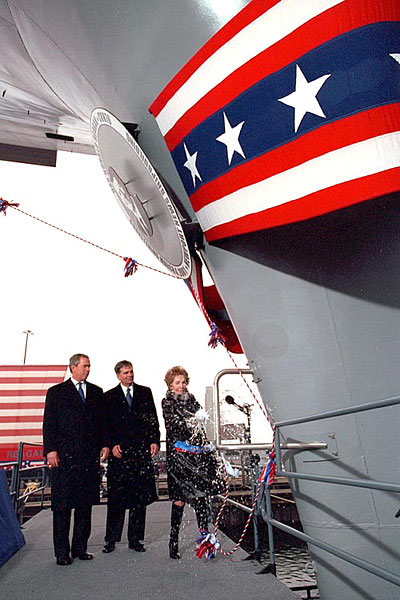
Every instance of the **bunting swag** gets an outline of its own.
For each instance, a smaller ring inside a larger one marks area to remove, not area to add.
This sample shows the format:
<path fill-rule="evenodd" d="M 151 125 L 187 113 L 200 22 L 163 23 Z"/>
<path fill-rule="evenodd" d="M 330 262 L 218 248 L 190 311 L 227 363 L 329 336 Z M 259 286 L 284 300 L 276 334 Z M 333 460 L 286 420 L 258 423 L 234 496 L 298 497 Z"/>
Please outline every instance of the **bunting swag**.
<path fill-rule="evenodd" d="M 164 137 L 207 240 L 211 241 L 310 218 L 400 189 L 400 4 L 398 0 L 254 0 L 221 29 L 180 71 L 150 107 Z"/>
<path fill-rule="evenodd" d="M 224 344 L 229 351 L 233 353 L 243 353 L 243 350 L 222 300 L 215 285 L 207 286 L 203 286 L 202 267 L 202 263 L 200 259 L 197 255 L 192 255 L 192 268 L 190 278 L 185 281 L 200 309 L 211 322 L 210 325 L 214 324 L 223 336 L 224 340 Z"/>

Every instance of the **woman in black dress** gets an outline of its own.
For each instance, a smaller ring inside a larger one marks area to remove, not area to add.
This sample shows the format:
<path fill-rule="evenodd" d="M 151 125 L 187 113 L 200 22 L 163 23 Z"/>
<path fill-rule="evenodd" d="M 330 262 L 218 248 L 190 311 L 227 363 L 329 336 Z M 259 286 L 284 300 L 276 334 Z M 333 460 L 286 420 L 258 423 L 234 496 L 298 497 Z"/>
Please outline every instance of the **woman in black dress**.
<path fill-rule="evenodd" d="M 202 423 L 205 414 L 195 397 L 187 391 L 189 380 L 188 372 L 182 367 L 176 366 L 168 370 L 165 379 L 168 389 L 165 397 L 162 402 L 162 407 L 166 430 L 167 454 L 167 472 L 169 497 L 172 501 L 170 541 L 169 546 L 170 558 L 179 559 L 179 531 L 186 501 L 194 508 L 199 529 L 208 529 L 208 498 L 213 494 L 219 493 L 224 487 L 219 461 L 215 451 L 211 449 L 207 441 Z M 177 450 L 176 444 L 181 449 Z"/>

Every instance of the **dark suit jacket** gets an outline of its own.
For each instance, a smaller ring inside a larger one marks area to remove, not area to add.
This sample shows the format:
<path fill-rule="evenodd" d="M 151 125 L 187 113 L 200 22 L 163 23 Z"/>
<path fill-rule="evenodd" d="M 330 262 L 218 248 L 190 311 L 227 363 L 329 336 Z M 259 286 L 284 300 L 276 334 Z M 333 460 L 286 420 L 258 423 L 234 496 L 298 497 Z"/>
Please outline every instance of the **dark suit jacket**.
<path fill-rule="evenodd" d="M 160 441 L 159 424 L 151 389 L 134 383 L 134 388 L 131 409 L 128 404 L 120 384 L 105 393 L 104 399 L 108 418 L 108 439 L 111 451 L 115 445 L 121 445 L 122 459 L 115 458 L 110 452 L 108 468 L 108 502 L 121 508 L 131 508 L 139 506 L 146 506 L 157 499 L 153 468 L 150 455 L 150 444 L 155 443 L 159 445 Z"/>
<path fill-rule="evenodd" d="M 86 400 L 84 404 L 75 386 L 70 379 L 52 387 L 47 391 L 43 423 L 43 432 L 44 454 L 54 451 L 58 452 L 60 463 L 58 468 L 51 469 L 52 500 L 52 508 L 72 508 L 77 506 L 94 504 L 99 502 L 100 479 L 100 470 L 99 457 L 101 448 L 106 445 L 103 421 L 103 393 L 101 388 L 88 382 L 86 384 Z"/>

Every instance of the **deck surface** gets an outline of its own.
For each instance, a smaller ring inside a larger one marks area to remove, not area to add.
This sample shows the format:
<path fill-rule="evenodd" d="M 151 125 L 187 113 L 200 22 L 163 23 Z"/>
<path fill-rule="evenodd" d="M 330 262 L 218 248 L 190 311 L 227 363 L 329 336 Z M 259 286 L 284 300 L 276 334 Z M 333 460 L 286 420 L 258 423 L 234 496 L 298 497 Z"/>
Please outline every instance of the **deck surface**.
<path fill-rule="evenodd" d="M 29 597 L 44 600 L 109 600 L 113 598 L 120 600 L 154 600 L 159 597 L 168 600 L 203 600 L 208 597 L 223 600 L 294 600 L 298 597 L 271 574 L 256 574 L 262 569 L 257 561 L 245 560 L 247 554 L 241 549 L 227 559 L 219 554 L 217 559 L 207 561 L 197 559 L 194 555 L 194 541 L 198 535 L 193 511 L 186 506 L 182 528 L 180 548 L 181 560 L 171 560 L 167 554 L 170 513 L 170 503 L 164 501 L 148 506 L 145 543 L 147 550 L 144 554 L 128 550 L 125 529 L 122 540 L 113 553 L 109 554 L 102 553 L 105 525 L 106 507 L 102 505 L 93 509 L 92 533 L 88 550 L 96 555 L 93 561 L 75 560 L 71 566 L 61 567 L 55 564 L 52 543 L 52 516 L 50 510 L 44 510 L 28 521 L 23 530 L 27 544 L 0 569 L 0 581 L 1 597 L 10 600 L 24 600 Z M 229 550 L 234 546 L 232 541 L 220 534 L 223 549 Z"/>

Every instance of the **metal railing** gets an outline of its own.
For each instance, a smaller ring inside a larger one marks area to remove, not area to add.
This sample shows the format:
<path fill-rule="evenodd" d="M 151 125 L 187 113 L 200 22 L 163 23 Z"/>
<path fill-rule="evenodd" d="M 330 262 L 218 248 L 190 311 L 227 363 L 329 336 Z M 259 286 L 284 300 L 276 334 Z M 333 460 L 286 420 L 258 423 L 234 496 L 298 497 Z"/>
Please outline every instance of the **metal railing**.
<path fill-rule="evenodd" d="M 353 414 L 400 404 L 400 397 L 393 397 L 363 405 L 360 405 L 326 412 L 301 418 L 283 421 L 275 423 L 276 431 L 276 476 L 282 476 L 294 480 L 307 480 L 322 483 L 327 483 L 395 492 L 400 494 L 400 485 L 381 481 L 304 474 L 291 471 L 283 471 L 282 466 L 281 452 L 283 448 L 280 442 L 280 428 L 292 425 L 322 420 L 335 417 Z M 396 574 L 373 564 L 314 537 L 306 534 L 280 522 L 273 518 L 270 488 L 263 483 L 264 488 L 259 507 L 261 516 L 267 524 L 270 552 L 270 571 L 276 572 L 273 528 L 275 527 L 308 543 L 324 550 L 343 560 L 369 572 L 391 583 L 400 586 L 400 577 Z"/>
<path fill-rule="evenodd" d="M 304 480 L 342 485 L 400 493 L 400 485 L 389 482 L 339 477 L 313 475 L 283 470 L 282 465 L 281 451 L 312 451 L 327 449 L 327 444 L 323 442 L 299 443 L 281 443 L 280 436 L 280 428 L 297 424 L 301 424 L 378 409 L 400 404 L 400 397 L 392 397 L 369 403 L 325 412 L 300 418 L 276 422 L 275 427 L 276 476 L 281 476 L 291 480 Z M 373 564 L 314 537 L 306 534 L 275 519 L 272 512 L 271 489 L 262 482 L 258 501 L 253 517 L 255 553 L 256 557 L 260 557 L 260 551 L 258 543 L 259 536 L 257 520 L 260 515 L 267 524 L 270 555 L 270 563 L 265 570 L 276 574 L 274 539 L 274 527 L 310 544 L 320 548 L 334 555 L 391 583 L 400 586 L 400 577 L 396 574 Z M 272 444 L 222 444 L 220 431 L 219 382 L 222 376 L 228 374 L 240 374 L 238 369 L 227 369 L 218 373 L 214 381 L 216 434 L 216 447 L 220 450 L 243 450 L 247 451 L 268 450 L 272 449 Z M 252 469 L 252 487 L 254 500 L 254 491 L 260 471 L 257 465 Z M 228 498 L 228 502 L 246 512 L 251 512 L 250 508 Z M 240 373 L 251 375 L 253 370 L 243 369 Z M 400 509 L 395 516 L 400 517 Z"/>
<path fill-rule="evenodd" d="M 23 459 L 25 446 L 30 446 L 39 447 L 42 445 L 37 443 L 19 442 L 18 449 L 17 460 L 12 462 L 0 463 L 0 467 L 12 467 L 11 481 L 9 489 L 13 504 L 14 509 L 18 517 L 21 517 L 21 514 L 27 500 L 31 495 L 41 492 L 40 507 L 43 508 L 44 504 L 44 494 L 48 465 L 44 460 L 42 464 L 30 466 L 22 466 L 29 461 Z M 42 470 L 41 481 L 39 487 L 35 487 L 31 489 L 27 488 L 21 495 L 20 491 L 22 478 L 22 474 Z"/>

